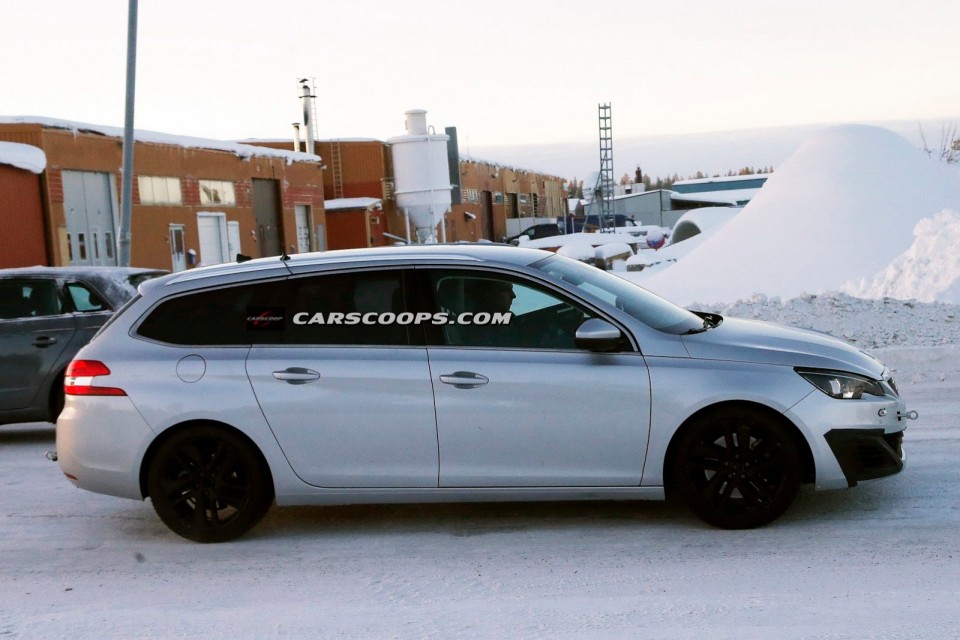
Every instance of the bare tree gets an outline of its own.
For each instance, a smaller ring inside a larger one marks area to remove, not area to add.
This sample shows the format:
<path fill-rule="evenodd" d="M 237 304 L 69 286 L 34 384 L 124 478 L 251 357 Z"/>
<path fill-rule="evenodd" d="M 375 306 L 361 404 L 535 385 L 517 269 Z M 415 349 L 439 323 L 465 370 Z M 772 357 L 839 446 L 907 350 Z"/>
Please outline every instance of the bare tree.
<path fill-rule="evenodd" d="M 960 131 L 956 124 L 944 124 L 941 128 L 939 147 L 937 150 L 931 149 L 928 144 L 922 127 L 918 124 L 921 140 L 923 144 L 923 150 L 928 156 L 937 158 L 941 161 L 950 164 L 960 163 Z"/>

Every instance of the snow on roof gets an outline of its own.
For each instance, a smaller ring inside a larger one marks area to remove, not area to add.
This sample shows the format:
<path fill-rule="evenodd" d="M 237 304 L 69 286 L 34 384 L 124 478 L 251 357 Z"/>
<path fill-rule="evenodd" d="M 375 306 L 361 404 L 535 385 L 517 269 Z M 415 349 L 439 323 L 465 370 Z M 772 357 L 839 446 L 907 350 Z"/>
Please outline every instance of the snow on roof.
<path fill-rule="evenodd" d="M 248 158 L 256 156 L 283 158 L 289 164 L 293 162 L 321 162 L 320 156 L 300 152 L 275 149 L 219 140 L 169 134 L 144 130 L 134 130 L 134 139 L 139 142 L 159 144 L 189 148 L 197 148 L 228 152 L 242 158 Z M 70 130 L 74 133 L 92 133 L 112 137 L 123 138 L 123 128 L 92 124 L 38 116 L 0 116 L 0 124 L 38 124 L 47 128 Z"/>
<path fill-rule="evenodd" d="M 754 174 L 731 176 L 722 176 L 683 180 L 673 183 L 676 185 L 690 185 L 697 184 L 720 183 L 755 180 L 762 179 L 768 179 L 773 175 L 768 173 L 766 174 Z"/>
<path fill-rule="evenodd" d="M 625 233 L 588 233 L 578 232 L 541 238 L 532 240 L 521 241 L 523 248 L 552 249 L 570 244 L 585 244 L 595 247 L 606 244 L 617 243 L 623 243 L 633 246 L 643 241 L 639 238 Z"/>
<path fill-rule="evenodd" d="M 293 145 L 293 137 L 287 138 L 248 138 L 234 141 L 241 144 L 262 144 L 264 143 Z M 326 138 L 316 139 L 315 142 L 322 142 L 326 143 L 337 142 L 375 142 L 384 143 L 384 141 L 375 138 L 353 137 L 347 138 Z M 301 144 L 305 144 L 305 137 L 301 135 Z"/>
<path fill-rule="evenodd" d="M 960 213 L 960 172 L 957 167 L 933 160 L 901 137 L 885 129 L 861 124 L 826 128 L 806 141 L 769 179 L 758 195 L 730 222 L 705 239 L 699 246 L 686 246 L 698 238 L 679 243 L 676 248 L 693 249 L 671 266 L 625 275 L 666 298 L 683 305 L 743 300 L 759 294 L 788 300 L 806 294 L 818 294 L 860 285 L 863 293 L 885 295 L 882 276 L 900 256 L 907 261 L 915 233 L 925 235 L 954 228 L 951 221 L 934 217 L 943 209 Z M 919 297 L 921 288 L 934 288 L 932 299 L 945 301 L 944 296 L 956 292 L 960 269 L 954 264 L 950 282 L 944 281 L 932 287 L 929 280 L 914 280 L 912 297 Z M 930 264 L 955 260 L 955 241 L 926 258 Z M 930 225 L 917 225 L 924 219 L 934 219 Z"/>
<path fill-rule="evenodd" d="M 691 193 L 683 193 L 671 192 L 671 201 L 729 204 L 735 205 L 749 202 L 760 191 L 759 187 L 749 189 L 728 190 L 720 191 L 710 191 Z"/>
<path fill-rule="evenodd" d="M 9 165 L 38 174 L 42 173 L 46 167 L 46 157 L 44 152 L 35 146 L 19 143 L 0 141 L 0 164 Z"/>
<path fill-rule="evenodd" d="M 514 165 L 505 164 L 501 162 L 494 161 L 477 158 L 460 152 L 459 157 L 460 162 L 469 162 L 488 165 L 495 168 L 524 173 L 530 173 L 548 176 L 560 179 L 565 182 L 567 180 L 545 172 L 541 170 L 521 167 Z"/>
<path fill-rule="evenodd" d="M 326 200 L 324 203 L 324 209 L 329 211 L 332 210 L 357 209 L 365 209 L 382 203 L 381 199 L 369 197 L 356 197 L 352 198 L 342 198 Z"/>
<path fill-rule="evenodd" d="M 613 200 L 621 200 L 634 198 L 641 197 L 651 197 L 655 195 L 659 195 L 662 190 L 658 189 L 653 190 L 636 192 L 632 193 L 627 193 L 617 194 L 613 196 Z"/>

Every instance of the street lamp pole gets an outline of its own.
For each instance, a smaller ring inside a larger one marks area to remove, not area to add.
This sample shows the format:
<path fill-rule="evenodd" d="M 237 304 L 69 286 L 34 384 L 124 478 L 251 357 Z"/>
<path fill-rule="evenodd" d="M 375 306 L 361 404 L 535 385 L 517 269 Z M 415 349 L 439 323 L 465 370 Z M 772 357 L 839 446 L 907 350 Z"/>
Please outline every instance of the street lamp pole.
<path fill-rule="evenodd" d="M 125 117 L 124 126 L 121 202 L 121 216 L 118 237 L 118 258 L 120 266 L 130 266 L 133 174 L 134 138 L 134 109 L 136 60 L 138 0 L 129 0 L 128 9 L 126 88 Z"/>

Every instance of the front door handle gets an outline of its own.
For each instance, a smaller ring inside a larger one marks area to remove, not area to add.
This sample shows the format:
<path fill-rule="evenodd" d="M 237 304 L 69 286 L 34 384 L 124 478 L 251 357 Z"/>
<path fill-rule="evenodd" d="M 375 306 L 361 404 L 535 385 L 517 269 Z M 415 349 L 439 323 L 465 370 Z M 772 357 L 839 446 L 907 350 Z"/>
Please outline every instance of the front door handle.
<path fill-rule="evenodd" d="M 439 376 L 440 381 L 445 384 L 449 384 L 454 386 L 459 389 L 465 389 L 476 388 L 485 385 L 489 382 L 489 378 L 480 374 L 464 371 L 458 371 L 451 374 L 443 374 Z"/>
<path fill-rule="evenodd" d="M 309 369 L 298 367 L 290 367 L 281 371 L 274 371 L 272 375 L 275 379 L 296 385 L 309 383 L 320 379 L 320 373 Z"/>
<path fill-rule="evenodd" d="M 49 347 L 57 342 L 57 339 L 52 337 L 46 336 L 39 336 L 31 343 L 35 346 L 41 348 Z"/>

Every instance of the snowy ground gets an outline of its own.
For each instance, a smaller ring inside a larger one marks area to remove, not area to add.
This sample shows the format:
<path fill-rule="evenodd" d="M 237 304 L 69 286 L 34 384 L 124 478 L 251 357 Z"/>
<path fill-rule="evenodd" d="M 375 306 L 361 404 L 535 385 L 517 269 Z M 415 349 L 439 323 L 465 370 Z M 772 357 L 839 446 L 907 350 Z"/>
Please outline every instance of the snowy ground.
<path fill-rule="evenodd" d="M 934 304 L 869 301 L 827 296 L 782 305 L 769 300 L 737 305 L 738 314 L 838 328 L 863 347 L 896 334 L 901 346 L 870 350 L 893 367 L 907 404 L 921 415 L 907 430 L 908 467 L 898 476 L 860 484 L 854 490 L 822 493 L 805 490 L 787 514 L 772 525 L 753 531 L 727 532 L 705 526 L 679 506 L 667 503 L 523 504 L 274 509 L 262 525 L 238 542 L 211 546 L 189 543 L 166 530 L 148 505 L 74 489 L 42 455 L 54 445 L 51 425 L 0 426 L 0 637 L 21 638 L 397 638 L 681 638 L 886 639 L 960 637 L 960 337 L 954 307 Z"/>

